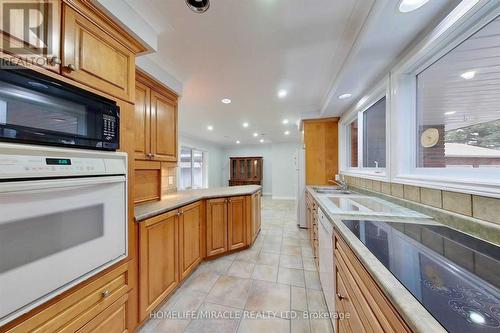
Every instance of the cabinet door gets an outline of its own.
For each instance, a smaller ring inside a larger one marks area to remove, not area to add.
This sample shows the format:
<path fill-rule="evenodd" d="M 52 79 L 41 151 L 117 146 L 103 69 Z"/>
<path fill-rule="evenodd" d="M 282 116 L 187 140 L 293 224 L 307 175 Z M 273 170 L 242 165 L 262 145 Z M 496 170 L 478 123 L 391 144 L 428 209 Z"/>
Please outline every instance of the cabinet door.
<path fill-rule="evenodd" d="M 237 197 L 232 197 L 228 199 L 229 203 L 228 208 L 228 249 L 231 250 L 237 249 L 246 246 L 246 236 L 245 209 L 245 196 L 239 196 Z"/>
<path fill-rule="evenodd" d="M 196 202 L 196 203 L 186 206 L 180 209 L 179 230 L 179 260 L 180 278 L 181 280 L 187 276 L 198 265 L 201 260 L 201 246 L 200 248 L 201 240 L 201 202 Z"/>
<path fill-rule="evenodd" d="M 256 238 L 260 230 L 261 212 L 261 201 L 260 192 L 256 192 L 252 197 L 252 219 L 253 239 L 255 239 Z"/>
<path fill-rule="evenodd" d="M 150 152 L 151 154 L 151 137 L 150 126 L 151 122 L 150 115 L 150 94 L 151 90 L 146 86 L 136 81 L 135 102 L 135 121 L 134 125 L 135 133 L 135 159 L 147 159 Z"/>
<path fill-rule="evenodd" d="M 21 59 L 20 64 L 37 65 L 53 71 L 59 72 L 60 68 L 60 37 L 61 5 L 61 1 L 46 1 L 39 0 L 35 1 L 2 1 L 3 19 L 10 22 L 3 22 L 2 30 L 0 30 L 1 46 L 5 59 L 18 63 L 13 57 Z"/>
<path fill-rule="evenodd" d="M 122 99 L 133 102 L 132 96 L 135 74 L 135 55 L 113 36 L 68 6 L 63 3 L 63 39 L 62 74 L 77 81 Z"/>
<path fill-rule="evenodd" d="M 166 161 L 177 161 L 177 102 L 152 90 L 151 95 L 151 127 L 151 140 L 153 157 L 155 160 Z"/>
<path fill-rule="evenodd" d="M 172 211 L 147 220 L 140 223 L 139 240 L 139 254 L 140 258 L 139 265 L 139 297 L 140 317 L 143 319 L 174 290 L 179 281 L 178 270 L 178 224 L 177 211 Z"/>
<path fill-rule="evenodd" d="M 227 239 L 227 198 L 220 198 L 218 199 L 211 199 L 206 201 L 207 209 L 206 218 L 207 256 L 215 255 L 226 252 L 228 248 Z"/>

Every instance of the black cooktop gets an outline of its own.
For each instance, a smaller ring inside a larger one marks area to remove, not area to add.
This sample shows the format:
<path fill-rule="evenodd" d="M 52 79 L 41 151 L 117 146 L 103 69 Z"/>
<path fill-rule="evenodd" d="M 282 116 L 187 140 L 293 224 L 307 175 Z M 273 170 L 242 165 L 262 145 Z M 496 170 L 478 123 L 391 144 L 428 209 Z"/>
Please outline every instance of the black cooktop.
<path fill-rule="evenodd" d="M 360 220 L 343 220 L 343 222 L 413 295 L 441 324 L 448 332 L 487 333 L 500 333 L 500 247 L 444 226 L 438 225 Z"/>

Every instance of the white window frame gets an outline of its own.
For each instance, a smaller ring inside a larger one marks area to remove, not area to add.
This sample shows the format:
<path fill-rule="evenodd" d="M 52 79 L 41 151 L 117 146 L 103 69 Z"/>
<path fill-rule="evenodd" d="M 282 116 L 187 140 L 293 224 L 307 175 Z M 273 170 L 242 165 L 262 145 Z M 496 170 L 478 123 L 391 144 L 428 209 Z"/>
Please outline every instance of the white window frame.
<path fill-rule="evenodd" d="M 193 187 L 194 180 L 193 165 L 193 151 L 202 152 L 203 160 L 202 179 L 202 183 L 203 183 L 201 188 L 208 188 L 208 151 L 194 147 L 186 146 L 181 146 L 181 152 L 183 148 L 191 151 L 191 167 L 190 165 L 191 173 L 191 187 L 181 187 L 181 169 L 180 164 L 181 162 L 179 157 L 179 164 L 177 176 L 178 176 L 180 189 L 200 189 L 200 187 Z"/>
<path fill-rule="evenodd" d="M 500 3 L 493 1 L 470 0 L 461 2 L 432 32 L 409 53 L 391 73 L 390 78 L 390 105 L 391 118 L 396 126 L 391 127 L 390 137 L 393 144 L 391 150 L 391 164 L 389 177 L 393 182 L 468 193 L 480 195 L 500 196 L 500 173 L 498 169 L 475 169 L 459 167 L 449 168 L 417 168 L 416 164 L 417 148 L 417 112 L 416 108 L 417 88 L 416 83 L 418 74 L 442 57 L 500 15 Z"/>
<path fill-rule="evenodd" d="M 389 86 L 389 77 L 386 77 L 371 91 L 366 95 L 351 109 L 343 115 L 339 123 L 339 140 L 340 170 L 342 174 L 350 176 L 358 176 L 370 179 L 379 180 L 388 180 L 390 161 L 390 142 L 389 138 L 390 128 L 390 115 L 389 108 L 390 104 L 389 99 L 390 95 Z M 386 98 L 386 168 L 363 167 L 364 163 L 363 158 L 363 143 L 364 128 L 363 124 L 364 118 L 364 113 L 384 97 Z M 350 154 L 350 131 L 349 127 L 353 121 L 358 121 L 358 167 L 351 167 Z"/>

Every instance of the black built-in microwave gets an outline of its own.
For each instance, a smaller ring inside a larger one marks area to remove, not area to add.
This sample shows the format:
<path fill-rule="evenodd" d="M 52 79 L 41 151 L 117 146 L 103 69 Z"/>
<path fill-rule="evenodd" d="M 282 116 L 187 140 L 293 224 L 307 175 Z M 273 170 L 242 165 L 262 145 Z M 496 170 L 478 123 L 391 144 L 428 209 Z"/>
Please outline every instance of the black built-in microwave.
<path fill-rule="evenodd" d="M 0 141 L 47 145 L 68 146 L 78 148 L 109 150 L 115 150 L 119 148 L 119 107 L 116 102 L 34 71 L 16 66 L 7 66 L 0 69 Z"/>

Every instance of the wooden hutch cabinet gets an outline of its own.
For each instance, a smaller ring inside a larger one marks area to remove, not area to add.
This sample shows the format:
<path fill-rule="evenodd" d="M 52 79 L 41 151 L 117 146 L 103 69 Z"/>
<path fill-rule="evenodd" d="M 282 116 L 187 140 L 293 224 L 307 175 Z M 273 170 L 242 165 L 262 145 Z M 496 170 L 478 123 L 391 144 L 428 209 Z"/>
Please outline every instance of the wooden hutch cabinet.
<path fill-rule="evenodd" d="M 230 157 L 230 175 L 229 186 L 248 185 L 262 185 L 263 169 L 263 157 Z"/>

